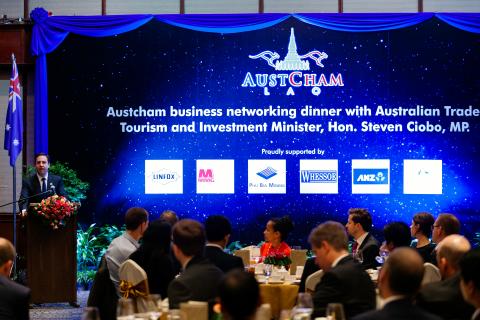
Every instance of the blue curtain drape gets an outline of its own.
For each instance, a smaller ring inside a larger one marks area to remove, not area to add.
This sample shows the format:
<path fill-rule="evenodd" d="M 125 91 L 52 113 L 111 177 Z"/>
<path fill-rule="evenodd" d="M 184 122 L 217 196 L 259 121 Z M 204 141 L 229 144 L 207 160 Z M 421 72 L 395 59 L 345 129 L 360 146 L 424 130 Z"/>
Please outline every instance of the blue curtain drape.
<path fill-rule="evenodd" d="M 456 28 L 473 33 L 480 33 L 480 13 L 378 13 L 362 14 L 358 13 L 328 14 L 315 13 L 289 14 L 278 13 L 266 14 L 236 14 L 152 15 L 78 16 L 48 16 L 47 11 L 42 8 L 36 8 L 30 13 L 34 23 L 31 45 L 32 54 L 36 56 L 35 77 L 35 148 L 35 152 L 48 152 L 48 99 L 47 66 L 46 55 L 56 49 L 66 37 L 70 33 L 94 37 L 112 36 L 133 30 L 145 24 L 153 19 L 172 25 L 197 31 L 221 33 L 232 33 L 256 30 L 272 26 L 292 17 L 309 24 L 328 29 L 349 32 L 363 32 L 382 31 L 408 27 L 435 17 Z"/>

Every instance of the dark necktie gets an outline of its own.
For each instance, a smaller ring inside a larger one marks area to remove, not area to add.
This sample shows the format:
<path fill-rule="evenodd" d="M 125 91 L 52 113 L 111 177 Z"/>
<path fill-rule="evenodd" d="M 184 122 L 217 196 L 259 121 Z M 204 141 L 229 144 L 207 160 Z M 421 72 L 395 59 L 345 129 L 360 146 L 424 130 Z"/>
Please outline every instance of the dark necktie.
<path fill-rule="evenodd" d="M 358 245 L 357 241 L 354 241 L 352 247 L 352 254 L 355 254 L 356 253 L 358 249 Z"/>
<path fill-rule="evenodd" d="M 42 190 L 40 191 L 45 192 L 47 188 L 46 183 L 46 178 L 42 178 Z"/>

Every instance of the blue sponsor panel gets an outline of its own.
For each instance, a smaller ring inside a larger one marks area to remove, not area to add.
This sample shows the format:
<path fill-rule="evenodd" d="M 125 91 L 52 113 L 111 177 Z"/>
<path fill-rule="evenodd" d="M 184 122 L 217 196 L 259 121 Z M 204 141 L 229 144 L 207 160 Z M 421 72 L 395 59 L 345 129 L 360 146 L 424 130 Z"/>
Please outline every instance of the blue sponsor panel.
<path fill-rule="evenodd" d="M 375 169 L 375 168 L 357 168 L 353 170 L 353 184 L 366 185 L 385 185 L 389 184 L 388 169 L 384 168 Z"/>
<path fill-rule="evenodd" d="M 300 173 L 300 177 L 301 183 L 336 183 L 338 180 L 338 175 L 336 170 L 301 170 Z"/>

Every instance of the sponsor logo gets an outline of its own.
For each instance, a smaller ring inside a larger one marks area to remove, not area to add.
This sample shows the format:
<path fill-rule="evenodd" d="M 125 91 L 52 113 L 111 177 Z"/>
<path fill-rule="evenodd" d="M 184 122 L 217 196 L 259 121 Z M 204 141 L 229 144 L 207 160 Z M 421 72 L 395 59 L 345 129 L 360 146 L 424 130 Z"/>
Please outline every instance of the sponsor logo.
<path fill-rule="evenodd" d="M 389 183 L 388 169 L 377 169 L 371 168 L 367 169 L 363 168 L 361 169 L 353 169 L 354 180 L 354 184 L 360 184 L 364 185 L 366 184 L 370 185 L 375 184 L 381 184 L 381 185 Z"/>
<path fill-rule="evenodd" d="M 159 171 L 153 172 L 152 171 L 151 178 L 154 183 L 160 183 L 158 184 L 165 185 L 176 181 L 180 178 L 177 172 L 162 168 Z"/>
<path fill-rule="evenodd" d="M 310 70 L 310 59 L 317 67 L 324 68 L 323 60 L 328 59 L 328 54 L 322 51 L 314 50 L 302 55 L 298 54 L 294 31 L 294 28 L 291 28 L 287 54 L 283 60 L 277 52 L 268 50 L 259 53 L 254 55 L 249 55 L 249 59 L 262 59 L 266 61 L 267 65 L 275 69 L 275 71 L 280 71 L 279 73 L 263 73 L 253 74 L 247 71 L 241 86 L 246 88 L 255 87 L 263 88 L 264 95 L 270 95 L 269 88 L 282 87 L 289 87 L 285 95 L 296 95 L 293 88 L 304 87 L 312 87 L 311 91 L 313 95 L 318 96 L 321 92 L 321 87 L 340 86 L 344 86 L 342 73 L 331 74 L 304 72 Z M 283 73 L 282 71 L 292 71 L 289 73 Z"/>
<path fill-rule="evenodd" d="M 277 171 L 273 168 L 272 167 L 268 167 L 263 170 L 259 172 L 257 172 L 257 175 L 267 180 L 277 175 Z"/>
<path fill-rule="evenodd" d="M 197 181 L 200 182 L 204 182 L 211 183 L 215 182 L 213 173 L 212 169 L 199 169 L 199 172 Z"/>
<path fill-rule="evenodd" d="M 302 170 L 301 169 L 300 174 L 301 183 L 336 183 L 338 179 L 337 171 L 333 170 Z"/>

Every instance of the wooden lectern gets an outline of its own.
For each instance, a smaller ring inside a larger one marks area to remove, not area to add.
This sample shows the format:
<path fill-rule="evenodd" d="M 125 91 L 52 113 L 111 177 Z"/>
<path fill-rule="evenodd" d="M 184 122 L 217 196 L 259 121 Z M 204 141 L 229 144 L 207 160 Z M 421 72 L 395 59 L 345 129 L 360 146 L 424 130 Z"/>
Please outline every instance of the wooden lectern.
<path fill-rule="evenodd" d="M 27 217 L 26 230 L 26 239 L 27 281 L 31 291 L 31 303 L 37 304 L 41 303 L 62 302 L 67 302 L 73 305 L 77 305 L 76 278 L 76 216 L 71 217 L 67 224 L 62 228 L 55 230 L 41 221 L 41 218 L 31 213 L 32 208 L 38 204 L 32 203 Z"/>

